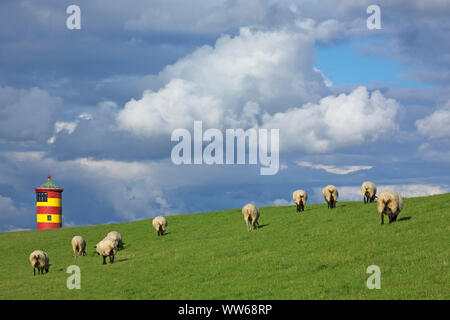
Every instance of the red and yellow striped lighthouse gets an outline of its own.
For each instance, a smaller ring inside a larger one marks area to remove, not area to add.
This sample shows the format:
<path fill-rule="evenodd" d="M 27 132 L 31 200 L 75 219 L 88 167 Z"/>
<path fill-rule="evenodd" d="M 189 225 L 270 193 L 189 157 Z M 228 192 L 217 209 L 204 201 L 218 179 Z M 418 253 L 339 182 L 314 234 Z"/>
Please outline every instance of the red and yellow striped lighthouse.
<path fill-rule="evenodd" d="M 37 188 L 35 188 L 36 195 L 37 215 L 37 230 L 48 229 L 62 228 L 62 192 L 65 190 L 58 186 L 51 180 L 51 176 L 48 174 L 48 180 Z"/>

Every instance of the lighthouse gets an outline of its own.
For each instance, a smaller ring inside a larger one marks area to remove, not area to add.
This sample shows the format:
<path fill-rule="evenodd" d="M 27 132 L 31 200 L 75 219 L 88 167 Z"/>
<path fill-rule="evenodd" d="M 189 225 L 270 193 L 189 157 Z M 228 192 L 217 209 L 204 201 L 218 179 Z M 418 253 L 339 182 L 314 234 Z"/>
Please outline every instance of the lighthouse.
<path fill-rule="evenodd" d="M 37 188 L 35 188 L 36 195 L 37 217 L 37 230 L 48 229 L 62 228 L 62 192 L 65 190 L 61 188 L 52 181 L 50 175 L 47 176 L 48 180 Z"/>

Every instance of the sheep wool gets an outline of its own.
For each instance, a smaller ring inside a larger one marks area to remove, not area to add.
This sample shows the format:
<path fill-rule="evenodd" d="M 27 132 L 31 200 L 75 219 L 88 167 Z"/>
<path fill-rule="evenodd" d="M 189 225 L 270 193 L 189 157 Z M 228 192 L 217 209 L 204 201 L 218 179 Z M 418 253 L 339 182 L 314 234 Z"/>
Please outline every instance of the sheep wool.
<path fill-rule="evenodd" d="M 122 249 L 123 247 L 123 242 L 122 237 L 120 233 L 116 231 L 112 231 L 107 234 L 106 238 L 108 238 L 116 242 L 116 247 L 117 245 L 118 249 Z"/>
<path fill-rule="evenodd" d="M 376 200 L 376 195 L 377 189 L 375 184 L 369 181 L 363 182 L 361 189 L 362 194 L 364 203 L 374 202 L 375 198 Z"/>
<path fill-rule="evenodd" d="M 117 242 L 111 239 L 107 238 L 105 238 L 96 245 L 95 247 L 98 255 L 101 255 L 103 258 L 103 264 L 106 264 L 106 257 L 110 257 L 110 263 L 114 263 L 114 258 L 117 252 Z"/>
<path fill-rule="evenodd" d="M 384 215 L 387 215 L 389 218 L 389 223 L 396 221 L 398 215 L 403 208 L 403 200 L 401 196 L 395 191 L 388 190 L 383 192 L 378 196 L 377 203 L 377 207 L 378 211 L 381 215 L 381 224 L 384 224 Z"/>
<path fill-rule="evenodd" d="M 335 208 L 338 197 L 339 196 L 337 188 L 333 185 L 327 185 L 322 191 L 323 196 L 328 205 L 328 208 Z"/>
<path fill-rule="evenodd" d="M 166 228 L 168 225 L 168 223 L 166 219 L 162 216 L 157 216 L 152 220 L 152 224 L 155 229 L 156 231 L 157 229 L 158 236 L 161 236 L 165 234 Z"/>
<path fill-rule="evenodd" d="M 86 254 L 85 250 L 86 246 L 86 242 L 82 236 L 74 236 L 71 242 L 75 257 L 80 256 L 85 256 Z"/>
<path fill-rule="evenodd" d="M 259 209 L 252 203 L 247 203 L 242 209 L 242 211 L 247 228 L 247 231 L 253 230 L 258 228 L 258 221 L 260 214 Z"/>
<path fill-rule="evenodd" d="M 41 274 L 48 273 L 49 269 L 49 257 L 47 253 L 41 250 L 35 250 L 30 254 L 29 258 L 32 268 L 33 266 L 33 272 L 35 276 L 35 270 L 37 267 L 38 271 L 38 274 Z"/>
<path fill-rule="evenodd" d="M 307 193 L 303 190 L 297 190 L 293 192 L 293 200 L 296 205 L 297 209 L 297 213 L 298 212 L 304 211 L 304 206 L 306 205 L 307 197 L 308 199 Z"/>

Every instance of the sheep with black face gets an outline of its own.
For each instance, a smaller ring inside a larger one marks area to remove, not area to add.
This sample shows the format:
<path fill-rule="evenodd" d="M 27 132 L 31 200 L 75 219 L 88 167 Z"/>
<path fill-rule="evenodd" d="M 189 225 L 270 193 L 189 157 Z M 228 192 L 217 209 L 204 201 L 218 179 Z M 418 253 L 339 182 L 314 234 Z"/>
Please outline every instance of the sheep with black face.
<path fill-rule="evenodd" d="M 49 257 L 47 253 L 41 250 L 35 250 L 30 254 L 29 258 L 32 268 L 33 266 L 33 272 L 35 276 L 35 270 L 37 267 L 38 271 L 38 274 L 44 274 L 44 270 L 47 274 L 49 270 Z"/>

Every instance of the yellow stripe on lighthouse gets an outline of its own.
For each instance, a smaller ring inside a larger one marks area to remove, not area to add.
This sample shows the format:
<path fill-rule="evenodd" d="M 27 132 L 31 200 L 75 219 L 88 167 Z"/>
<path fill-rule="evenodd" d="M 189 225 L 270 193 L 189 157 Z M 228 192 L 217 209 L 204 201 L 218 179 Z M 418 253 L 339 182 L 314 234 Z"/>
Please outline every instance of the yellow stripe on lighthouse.
<path fill-rule="evenodd" d="M 47 200 L 49 201 L 45 202 L 36 202 L 37 206 L 52 207 L 61 207 L 61 199 L 59 198 L 49 198 Z"/>
<path fill-rule="evenodd" d="M 37 214 L 37 222 L 40 223 L 61 223 L 62 221 L 62 216 L 58 214 Z"/>

